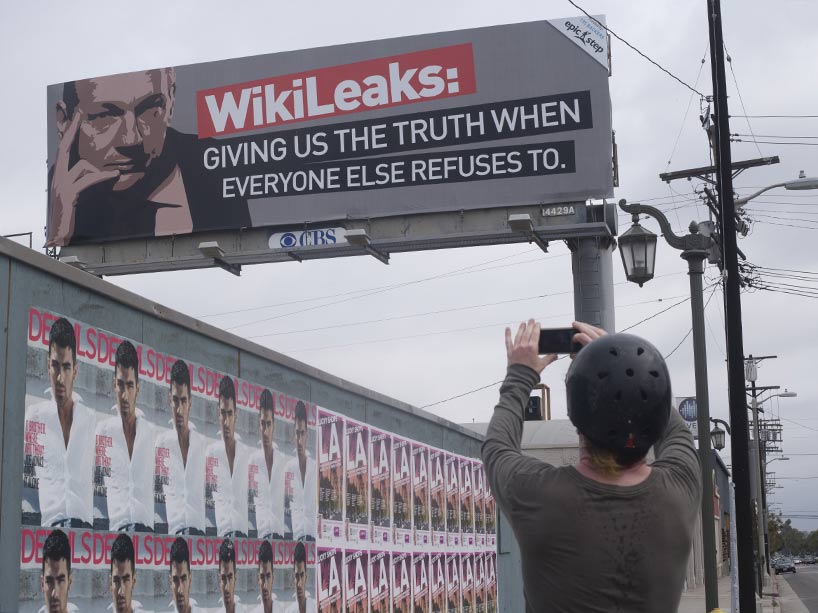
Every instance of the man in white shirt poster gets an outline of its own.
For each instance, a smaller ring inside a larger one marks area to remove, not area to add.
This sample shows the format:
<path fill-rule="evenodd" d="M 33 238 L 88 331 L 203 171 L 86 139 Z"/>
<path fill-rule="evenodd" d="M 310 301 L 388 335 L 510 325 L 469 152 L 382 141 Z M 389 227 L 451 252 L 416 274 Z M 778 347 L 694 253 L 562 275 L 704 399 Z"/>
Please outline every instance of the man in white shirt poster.
<path fill-rule="evenodd" d="M 288 463 L 285 477 L 289 493 L 292 531 L 294 540 L 315 540 L 317 517 L 317 467 L 314 459 L 310 457 L 307 447 L 309 435 L 306 406 L 303 401 L 298 401 L 294 410 L 295 426 L 295 437 L 296 457 L 291 459 Z"/>
<path fill-rule="evenodd" d="M 224 538 L 246 537 L 248 533 L 248 487 L 247 452 L 235 432 L 237 417 L 235 385 L 231 376 L 226 376 L 220 380 L 218 404 L 219 418 L 222 440 L 210 444 L 207 449 L 206 465 L 211 469 L 215 479 L 215 486 L 213 490 L 217 535 Z"/>
<path fill-rule="evenodd" d="M 258 575 L 257 575 L 259 594 L 259 603 L 252 609 L 252 613 L 273 613 L 274 607 L 275 596 L 273 592 L 274 576 L 273 551 L 270 542 L 265 540 L 260 544 L 258 555 Z"/>
<path fill-rule="evenodd" d="M 124 339 L 116 349 L 113 387 L 118 415 L 98 423 L 96 435 L 96 466 L 106 493 L 109 525 L 110 531 L 151 532 L 154 526 L 154 467 L 155 463 L 154 430 L 141 411 L 137 409 L 137 399 L 139 392 L 139 359 L 135 348 L 131 342 Z"/>
<path fill-rule="evenodd" d="M 143 610 L 141 603 L 133 599 L 133 592 L 136 582 L 135 553 L 132 541 L 129 535 L 123 533 L 118 535 L 111 546 L 110 555 L 111 560 L 110 567 L 110 587 L 112 599 L 112 603 L 109 609 L 119 613 L 137 613 Z"/>
<path fill-rule="evenodd" d="M 76 358 L 76 340 L 73 326 L 64 318 L 59 318 L 52 324 L 49 334 L 49 348 L 47 362 L 50 384 L 51 399 L 29 406 L 25 412 L 24 469 L 23 480 L 24 488 L 35 488 L 39 503 L 40 525 L 76 528 L 91 528 L 93 520 L 93 488 L 95 415 L 92 410 L 84 406 L 73 390 L 78 370 Z"/>
<path fill-rule="evenodd" d="M 251 456 L 248 465 L 248 487 L 254 495 L 255 513 L 255 522 L 257 538 L 264 539 L 283 539 L 286 531 L 284 523 L 285 493 L 285 468 L 286 460 L 273 441 L 275 430 L 275 400 L 270 390 L 264 388 L 259 399 L 259 415 L 260 449 L 255 450 Z"/>
<path fill-rule="evenodd" d="M 72 554 L 69 540 L 66 534 L 60 529 L 56 529 L 49 534 L 43 545 L 43 559 L 41 573 L 41 588 L 44 599 L 44 606 L 39 609 L 38 613 L 74 613 L 80 610 L 76 606 L 68 602 L 68 598 L 72 582 L 71 560 Z"/>
<path fill-rule="evenodd" d="M 171 370 L 169 394 L 169 402 L 174 430 L 165 430 L 157 436 L 155 454 L 156 476 L 163 489 L 169 535 L 205 535 L 205 438 L 196 431 L 189 418 L 192 404 L 189 366 L 181 359 L 175 362 Z"/>
<path fill-rule="evenodd" d="M 294 566 L 295 600 L 287 609 L 286 613 L 309 613 L 317 611 L 317 604 L 315 600 L 307 591 L 307 568 L 306 549 L 304 543 L 299 541 L 295 546 L 293 556 Z"/>

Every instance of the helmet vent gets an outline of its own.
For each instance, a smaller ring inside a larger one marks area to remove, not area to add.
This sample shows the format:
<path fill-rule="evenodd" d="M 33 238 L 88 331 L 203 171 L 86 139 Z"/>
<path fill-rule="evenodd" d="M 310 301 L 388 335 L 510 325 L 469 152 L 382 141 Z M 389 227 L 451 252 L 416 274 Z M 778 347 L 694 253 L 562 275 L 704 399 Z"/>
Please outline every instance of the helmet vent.
<path fill-rule="evenodd" d="M 614 400 L 616 401 L 620 401 L 622 393 L 621 390 L 617 390 L 615 394 L 614 395 Z"/>
<path fill-rule="evenodd" d="M 638 348 L 637 349 L 637 355 L 642 355 L 644 352 L 644 348 L 640 347 Z"/>
<path fill-rule="evenodd" d="M 614 356 L 618 356 L 618 353 L 616 348 L 615 347 L 611 347 L 609 350 L 609 353 Z"/>
<path fill-rule="evenodd" d="M 599 371 L 597 375 L 600 380 L 607 378 L 609 374 L 607 371 Z"/>
<path fill-rule="evenodd" d="M 628 377 L 632 377 L 634 376 L 634 372 L 633 369 L 629 368 L 625 370 Z"/>
<path fill-rule="evenodd" d="M 659 372 L 655 370 L 651 370 L 650 372 L 649 370 L 649 374 L 655 378 L 658 378 L 659 376 Z"/>
<path fill-rule="evenodd" d="M 640 389 L 640 394 L 643 401 L 647 401 L 648 400 L 648 396 L 645 390 L 641 388 Z"/>

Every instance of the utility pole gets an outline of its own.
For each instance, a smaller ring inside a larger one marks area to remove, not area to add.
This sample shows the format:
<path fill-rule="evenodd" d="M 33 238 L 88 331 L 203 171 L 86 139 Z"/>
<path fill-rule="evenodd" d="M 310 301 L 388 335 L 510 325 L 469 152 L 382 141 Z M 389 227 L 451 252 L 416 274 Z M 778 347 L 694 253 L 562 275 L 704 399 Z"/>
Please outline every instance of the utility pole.
<path fill-rule="evenodd" d="M 759 411 L 758 394 L 764 391 L 777 389 L 781 386 L 771 386 L 757 387 L 757 363 L 766 359 L 773 359 L 778 356 L 761 356 L 755 357 L 751 354 L 746 360 L 746 379 L 752 384 L 745 390 L 750 392 L 753 423 L 752 428 L 753 436 L 751 446 L 751 463 L 753 475 L 751 491 L 753 497 L 756 516 L 756 566 L 759 597 L 763 595 L 763 575 L 767 567 L 767 557 L 765 543 L 765 512 L 764 489 L 765 473 L 762 459 L 758 413 Z"/>
<path fill-rule="evenodd" d="M 735 210 L 733 194 L 729 120 L 725 73 L 720 0 L 708 0 L 707 11 L 711 58 L 711 70 L 713 93 L 716 106 L 716 123 L 715 140 L 718 196 L 721 215 L 725 281 L 724 295 L 725 307 L 729 409 L 731 428 L 731 452 L 736 501 L 736 524 L 739 590 L 739 610 L 746 613 L 756 609 L 753 569 L 753 545 L 748 444 L 748 425 L 743 364 L 744 360 Z"/>

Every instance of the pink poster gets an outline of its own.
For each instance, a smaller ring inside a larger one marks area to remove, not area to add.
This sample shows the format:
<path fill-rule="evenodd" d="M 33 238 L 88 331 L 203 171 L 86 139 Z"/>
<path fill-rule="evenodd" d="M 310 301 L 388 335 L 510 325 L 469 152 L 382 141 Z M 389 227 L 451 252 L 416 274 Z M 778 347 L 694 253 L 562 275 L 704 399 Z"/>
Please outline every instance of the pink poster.
<path fill-rule="evenodd" d="M 369 554 L 368 550 L 353 550 L 347 549 L 344 556 L 344 574 L 345 579 L 344 590 L 346 609 L 346 613 L 369 613 L 369 595 L 368 588 Z"/>
<path fill-rule="evenodd" d="M 336 613 L 343 610 L 343 600 L 341 576 L 343 561 L 343 550 L 339 548 L 319 548 L 318 553 L 317 575 L 318 595 L 318 613 Z"/>
<path fill-rule="evenodd" d="M 487 549 L 495 550 L 497 544 L 496 533 L 496 502 L 487 480 L 485 483 L 485 515 L 486 537 L 486 545 Z"/>
<path fill-rule="evenodd" d="M 392 552 L 392 593 L 393 613 L 411 613 L 412 595 L 411 591 L 412 585 L 411 577 L 412 563 L 412 554 L 407 552 Z"/>
<path fill-rule="evenodd" d="M 412 503 L 411 464 L 411 445 L 408 440 L 396 437 L 392 438 L 392 515 L 394 535 L 392 540 L 395 545 L 408 547 L 412 545 Z"/>
<path fill-rule="evenodd" d="M 390 613 L 391 600 L 390 587 L 390 552 L 371 550 L 369 556 L 370 567 L 369 570 L 369 585 L 370 609 L 371 613 Z"/>
<path fill-rule="evenodd" d="M 412 476 L 413 498 L 413 517 L 415 536 L 415 545 L 424 547 L 429 545 L 431 540 L 429 514 L 429 466 L 428 462 L 429 452 L 429 446 L 413 442 L 412 449 Z"/>
<path fill-rule="evenodd" d="M 461 543 L 460 516 L 459 460 L 457 455 L 445 453 L 446 502 L 446 516 L 447 542 L 448 547 L 460 547 Z"/>
<path fill-rule="evenodd" d="M 318 500 L 319 522 L 319 541 L 328 544 L 338 544 L 344 541 L 343 526 L 344 477 L 343 460 L 343 429 L 344 421 L 341 416 L 320 409 L 319 414 L 319 483 Z"/>
<path fill-rule="evenodd" d="M 467 458 L 460 458 L 460 515 L 462 539 L 461 545 L 470 549 L 475 546 L 474 523 L 474 509 L 473 505 L 474 499 L 472 465 L 472 461 Z"/>
<path fill-rule="evenodd" d="M 432 613 L 442 613 L 446 611 L 446 554 L 441 552 L 437 552 L 430 555 L 430 577 L 431 609 Z"/>
<path fill-rule="evenodd" d="M 446 576 L 446 585 L 447 601 L 445 613 L 458 613 L 462 610 L 461 603 L 460 568 L 460 554 L 451 551 L 446 554 L 446 564 L 445 568 Z"/>
<path fill-rule="evenodd" d="M 485 494 L 484 483 L 485 479 L 482 462 L 476 461 L 472 463 L 473 473 L 474 509 L 475 537 L 475 544 L 478 548 L 482 548 L 486 546 L 485 531 Z"/>
<path fill-rule="evenodd" d="M 498 600 L 496 573 L 496 552 L 486 552 L 484 556 L 485 562 L 485 576 L 484 580 L 485 584 L 486 602 L 486 613 L 497 613 L 499 605 Z"/>
<path fill-rule="evenodd" d="M 391 546 L 391 462 L 391 435 L 372 429 L 370 433 L 370 465 L 369 463 L 371 494 L 371 541 L 374 545 L 386 547 Z"/>
<path fill-rule="evenodd" d="M 474 590 L 475 586 L 474 579 L 474 554 L 470 552 L 460 553 L 461 571 L 460 578 L 461 582 L 462 604 L 462 609 L 463 613 L 475 613 L 475 594 Z"/>
<path fill-rule="evenodd" d="M 345 510 L 347 542 L 353 545 L 369 544 L 369 438 L 370 432 L 368 426 L 351 420 L 346 420 L 345 429 L 346 486 L 345 505 Z"/>
<path fill-rule="evenodd" d="M 485 591 L 485 579 L 484 552 L 476 552 L 474 555 L 474 591 L 475 609 L 476 613 L 485 613 L 485 602 L 486 598 Z"/>
<path fill-rule="evenodd" d="M 412 590 L 413 598 L 413 613 L 428 613 L 430 605 L 429 574 L 429 554 L 425 552 L 415 552 L 413 555 L 413 586 Z"/>
<path fill-rule="evenodd" d="M 430 514 L 432 541 L 433 546 L 437 548 L 447 546 L 446 520 L 446 493 L 445 470 L 445 453 L 438 449 L 430 448 L 429 454 Z"/>

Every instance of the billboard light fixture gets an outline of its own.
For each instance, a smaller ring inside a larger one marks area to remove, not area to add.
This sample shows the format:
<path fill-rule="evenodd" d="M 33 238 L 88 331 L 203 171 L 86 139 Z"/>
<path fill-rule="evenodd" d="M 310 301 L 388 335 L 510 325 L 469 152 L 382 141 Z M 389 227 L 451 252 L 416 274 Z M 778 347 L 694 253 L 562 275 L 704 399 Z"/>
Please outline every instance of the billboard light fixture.
<path fill-rule="evenodd" d="M 526 234 L 531 242 L 535 243 L 541 248 L 543 252 L 548 252 L 548 241 L 540 237 L 534 230 L 533 222 L 530 214 L 511 214 L 508 219 L 509 228 L 513 232 Z"/>
<path fill-rule="evenodd" d="M 345 236 L 349 244 L 358 247 L 366 247 L 370 245 L 371 240 L 365 229 L 353 229 L 346 231 Z"/>
<path fill-rule="evenodd" d="M 198 248 L 204 257 L 216 259 L 222 259 L 225 254 L 224 250 L 219 245 L 217 241 L 207 241 L 199 243 Z"/>
<path fill-rule="evenodd" d="M 73 255 L 71 256 L 63 256 L 59 258 L 59 261 L 64 264 L 74 267 L 81 270 L 87 270 L 87 264 L 78 257 Z"/>

